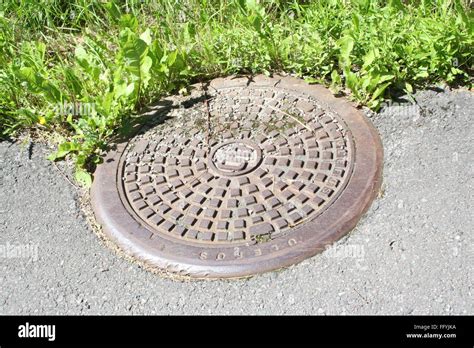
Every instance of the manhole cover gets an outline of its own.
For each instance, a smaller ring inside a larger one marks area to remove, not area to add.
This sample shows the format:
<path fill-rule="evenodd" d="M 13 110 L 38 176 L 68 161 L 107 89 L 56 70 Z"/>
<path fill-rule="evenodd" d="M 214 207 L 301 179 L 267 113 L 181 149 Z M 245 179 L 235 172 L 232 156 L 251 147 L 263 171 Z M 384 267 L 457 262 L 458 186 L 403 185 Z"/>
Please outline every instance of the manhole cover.
<path fill-rule="evenodd" d="M 92 192 L 94 210 L 106 233 L 126 252 L 154 267 L 192 277 L 240 277 L 291 265 L 315 254 L 351 230 L 369 206 L 380 186 L 382 151 L 378 135 L 365 117 L 348 102 L 334 97 L 323 87 L 309 85 L 298 79 L 286 77 L 272 78 L 258 76 L 253 78 L 229 78 L 213 80 L 205 93 L 197 85 L 191 95 L 164 109 L 131 140 L 117 146 L 97 169 Z"/>

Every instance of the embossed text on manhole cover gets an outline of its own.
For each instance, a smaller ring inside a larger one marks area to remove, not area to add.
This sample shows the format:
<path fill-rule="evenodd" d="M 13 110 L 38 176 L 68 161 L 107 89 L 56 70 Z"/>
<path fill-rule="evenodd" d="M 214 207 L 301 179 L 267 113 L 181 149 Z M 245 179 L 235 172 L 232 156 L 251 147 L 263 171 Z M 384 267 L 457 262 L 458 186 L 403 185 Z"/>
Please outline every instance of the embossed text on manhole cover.
<path fill-rule="evenodd" d="M 205 91 L 197 84 L 188 98 L 176 98 L 173 105 L 164 108 L 132 138 L 110 151 L 104 163 L 97 169 L 92 191 L 94 210 L 107 235 L 127 252 L 154 267 L 194 277 L 240 277 L 288 266 L 313 255 L 351 230 L 369 206 L 380 185 L 382 153 L 379 137 L 367 119 L 347 101 L 334 97 L 323 87 L 309 85 L 298 79 L 288 77 L 272 78 L 258 76 L 252 78 L 230 78 L 213 80 Z"/>

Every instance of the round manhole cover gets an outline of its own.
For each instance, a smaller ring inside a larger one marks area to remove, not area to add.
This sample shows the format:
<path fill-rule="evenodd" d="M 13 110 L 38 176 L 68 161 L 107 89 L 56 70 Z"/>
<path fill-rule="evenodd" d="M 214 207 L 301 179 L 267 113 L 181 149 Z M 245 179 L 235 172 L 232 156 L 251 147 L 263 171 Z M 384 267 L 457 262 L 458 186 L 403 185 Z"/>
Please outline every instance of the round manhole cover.
<path fill-rule="evenodd" d="M 192 277 L 234 277 L 245 276 L 291 265 L 315 254 L 351 230 L 369 206 L 380 186 L 382 151 L 379 137 L 366 118 L 348 102 L 334 97 L 324 87 L 309 85 L 298 79 L 288 77 L 272 78 L 258 76 L 253 78 L 229 78 L 213 80 L 205 92 L 197 85 L 191 95 L 163 109 L 129 141 L 118 145 L 97 169 L 92 190 L 93 208 L 107 235 L 128 253 L 154 267 Z"/>

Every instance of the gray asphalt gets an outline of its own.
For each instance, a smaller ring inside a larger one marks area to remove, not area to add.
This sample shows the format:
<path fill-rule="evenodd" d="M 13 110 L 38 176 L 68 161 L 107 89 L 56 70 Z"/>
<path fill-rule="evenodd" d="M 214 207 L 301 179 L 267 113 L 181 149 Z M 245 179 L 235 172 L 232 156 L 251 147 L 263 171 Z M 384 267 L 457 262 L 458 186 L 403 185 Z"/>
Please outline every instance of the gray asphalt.
<path fill-rule="evenodd" d="M 245 280 L 183 282 L 161 278 L 118 256 L 104 245 L 89 226 L 81 210 L 76 190 L 52 163 L 45 159 L 48 150 L 42 145 L 26 146 L 4 142 L 0 144 L 0 314 L 310 314 L 474 314 L 472 278 L 473 260 L 473 133 L 474 97 L 470 91 L 439 92 L 425 91 L 417 95 L 418 105 L 405 104 L 388 106 L 372 118 L 382 137 L 385 151 L 384 181 L 382 193 L 356 228 L 333 248 L 309 260 L 285 270 L 261 275 Z"/>

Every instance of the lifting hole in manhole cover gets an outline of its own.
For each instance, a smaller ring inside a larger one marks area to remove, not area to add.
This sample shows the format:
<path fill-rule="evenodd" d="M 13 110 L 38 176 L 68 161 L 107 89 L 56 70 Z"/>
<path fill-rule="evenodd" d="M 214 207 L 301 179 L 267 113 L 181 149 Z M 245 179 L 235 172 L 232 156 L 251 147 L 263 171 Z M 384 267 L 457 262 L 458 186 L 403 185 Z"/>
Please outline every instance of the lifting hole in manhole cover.
<path fill-rule="evenodd" d="M 348 103 L 335 98 L 321 86 L 309 86 L 300 80 L 291 78 L 268 78 L 259 76 L 250 85 L 246 79 L 216 79 L 206 94 L 197 88 L 181 105 L 188 106 L 162 111 L 163 122 L 147 127 L 107 156 L 117 160 L 99 165 L 93 187 L 93 202 L 95 211 L 107 234 L 128 252 L 155 267 L 195 277 L 239 277 L 287 266 L 313 255 L 349 231 L 368 207 L 380 184 L 382 153 L 379 137 L 365 117 Z"/>

